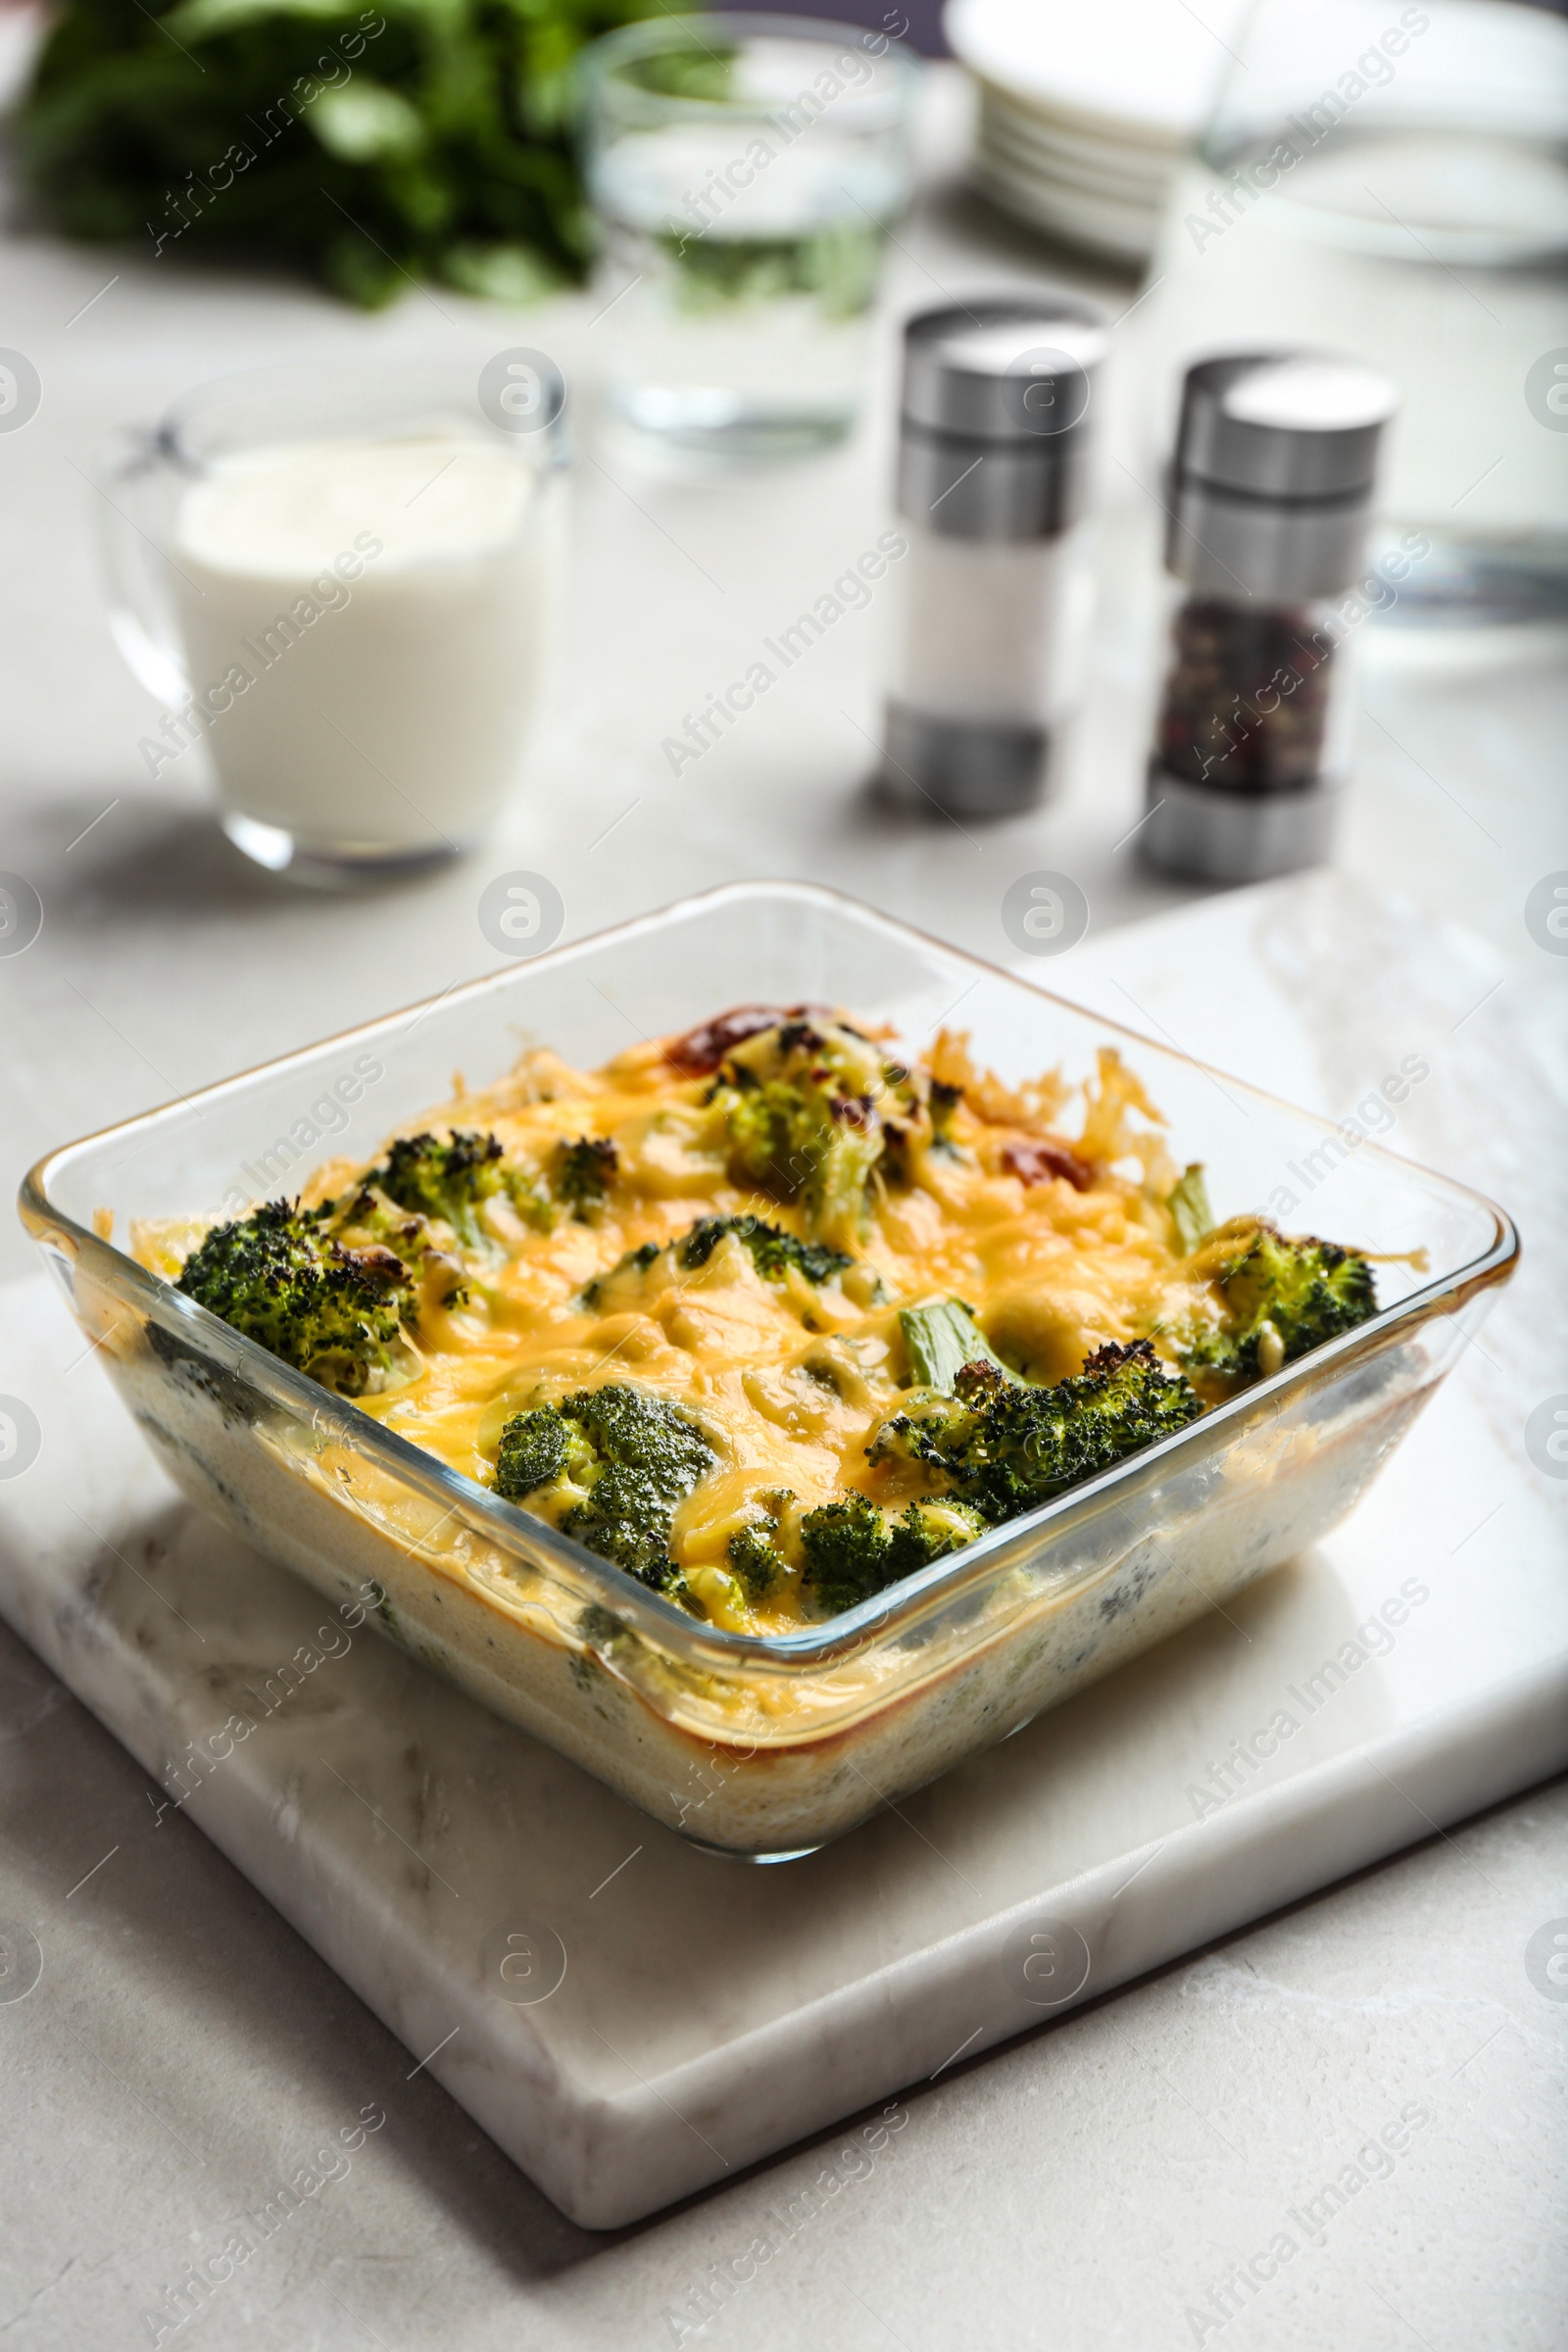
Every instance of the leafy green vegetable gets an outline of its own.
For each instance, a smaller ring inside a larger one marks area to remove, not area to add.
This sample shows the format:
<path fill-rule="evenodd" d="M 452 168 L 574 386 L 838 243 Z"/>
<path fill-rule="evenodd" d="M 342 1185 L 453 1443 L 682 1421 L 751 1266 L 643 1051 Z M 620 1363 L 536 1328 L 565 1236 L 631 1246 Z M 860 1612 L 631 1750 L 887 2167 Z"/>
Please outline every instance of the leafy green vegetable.
<path fill-rule="evenodd" d="M 571 69 L 582 46 L 617 24 L 660 12 L 659 0 L 61 0 L 15 127 L 24 175 L 33 195 L 65 233 L 88 240 L 147 239 L 151 253 L 246 254 L 304 268 L 355 302 L 374 308 L 420 278 L 506 300 L 526 300 L 584 273 L 589 226 L 571 141 Z"/>

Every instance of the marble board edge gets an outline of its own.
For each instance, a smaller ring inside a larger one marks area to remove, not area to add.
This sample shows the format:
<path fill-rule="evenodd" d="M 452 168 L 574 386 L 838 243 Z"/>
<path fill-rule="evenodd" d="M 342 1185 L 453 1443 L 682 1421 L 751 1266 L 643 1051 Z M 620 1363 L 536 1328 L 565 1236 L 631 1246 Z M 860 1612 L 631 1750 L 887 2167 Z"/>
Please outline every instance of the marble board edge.
<path fill-rule="evenodd" d="M 1568 1653 L 1317 1765 L 1287 1783 L 1241 1796 L 1221 1814 L 1036 1893 L 671 2072 L 658 2089 L 636 2078 L 617 2098 L 579 2084 L 528 2033 L 525 2012 L 499 2009 L 478 1984 L 457 1984 L 411 1935 L 387 1936 L 379 1895 L 333 1869 L 329 1842 L 314 1852 L 279 1834 L 276 1793 L 262 1777 L 235 1772 L 188 1806 L 194 1823 L 569 2220 L 591 2230 L 618 2229 L 712 2185 L 867 2107 L 1097 1998 L 1568 1767 Z M 0 1592 L 0 1612 L 143 1768 L 156 1773 L 159 1744 L 177 1728 L 152 1684 L 104 1647 L 97 1675 L 12 1592 Z M 1057 2001 L 1038 2001 L 1022 1986 L 1018 1949 L 1035 1931 L 1088 1956 L 1082 1980 Z"/>

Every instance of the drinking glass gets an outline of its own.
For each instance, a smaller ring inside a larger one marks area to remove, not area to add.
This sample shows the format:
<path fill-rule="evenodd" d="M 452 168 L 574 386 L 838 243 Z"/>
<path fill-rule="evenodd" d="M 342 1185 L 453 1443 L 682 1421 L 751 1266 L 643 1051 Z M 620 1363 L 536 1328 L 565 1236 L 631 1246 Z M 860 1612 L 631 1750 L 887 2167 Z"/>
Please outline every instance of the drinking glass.
<path fill-rule="evenodd" d="M 1568 22 L 1541 8 L 1494 0 L 1260 0 L 1199 150 L 1175 186 L 1156 262 L 1153 332 L 1168 391 L 1193 358 L 1254 345 L 1312 345 L 1362 359 L 1398 382 L 1402 405 L 1388 433 L 1381 502 L 1390 545 L 1411 529 L 1428 544 L 1399 592 L 1397 617 L 1523 619 L 1568 609 Z"/>
<path fill-rule="evenodd" d="M 840 440 L 856 417 L 868 355 L 868 320 L 889 230 L 906 207 L 911 185 L 909 117 L 916 68 L 887 35 L 787 17 L 728 13 L 720 18 L 665 18 L 625 26 L 595 44 L 584 60 L 585 169 L 601 235 L 596 296 L 614 354 L 606 392 L 612 413 L 638 434 L 691 451 L 737 460 L 803 455 Z"/>
<path fill-rule="evenodd" d="M 166 710 L 141 740 L 142 761 L 156 778 L 200 743 L 212 761 L 223 830 L 250 858 L 301 881 L 336 886 L 423 869 L 472 848 L 515 781 L 538 682 L 557 565 L 564 446 L 563 380 L 543 353 L 500 352 L 481 372 L 439 363 L 324 362 L 239 374 L 193 391 L 153 430 L 127 432 L 101 460 L 98 480 L 113 634 L 128 665 Z"/>

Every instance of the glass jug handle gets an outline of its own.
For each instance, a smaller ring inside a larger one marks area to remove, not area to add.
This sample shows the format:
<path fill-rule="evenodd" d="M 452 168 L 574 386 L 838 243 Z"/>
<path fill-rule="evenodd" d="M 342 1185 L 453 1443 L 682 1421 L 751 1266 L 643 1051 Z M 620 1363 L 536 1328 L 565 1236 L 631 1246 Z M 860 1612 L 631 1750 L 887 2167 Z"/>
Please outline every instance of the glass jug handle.
<path fill-rule="evenodd" d="M 99 536 L 109 590 L 109 625 L 117 647 L 134 676 L 167 709 L 187 703 L 191 694 L 171 591 L 170 574 L 174 565 L 159 524 L 168 518 L 174 470 L 155 432 L 128 432 L 100 457 L 94 474 Z"/>

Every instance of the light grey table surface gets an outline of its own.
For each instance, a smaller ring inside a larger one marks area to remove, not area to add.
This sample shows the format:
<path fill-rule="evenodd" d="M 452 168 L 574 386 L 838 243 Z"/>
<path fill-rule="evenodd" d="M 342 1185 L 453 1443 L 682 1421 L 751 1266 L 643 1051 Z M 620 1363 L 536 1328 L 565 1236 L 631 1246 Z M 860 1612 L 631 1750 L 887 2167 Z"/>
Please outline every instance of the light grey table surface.
<path fill-rule="evenodd" d="M 136 752 L 153 707 L 121 668 L 107 634 L 83 465 L 102 435 L 223 368 L 288 354 L 490 352 L 515 340 L 544 345 L 585 385 L 612 325 L 579 300 L 505 321 L 442 293 L 363 322 L 309 292 L 14 239 L 0 251 L 1 340 L 29 354 L 45 386 L 33 423 L 0 440 L 5 741 L 0 865 L 30 879 L 47 910 L 37 945 L 0 967 L 5 1183 L 49 1144 L 493 965 L 473 911 L 485 880 L 514 866 L 548 873 L 565 898 L 569 937 L 732 875 L 802 874 L 836 883 L 982 954 L 1004 955 L 999 903 L 1017 873 L 1046 866 L 1078 878 L 1100 932 L 1191 895 L 1141 873 L 1124 839 L 1140 812 L 1156 525 L 1140 313 L 1121 321 L 1105 398 L 1106 492 L 1093 687 L 1056 804 L 1039 815 L 973 834 L 878 815 L 862 797 L 876 711 L 876 609 L 852 617 L 718 748 L 672 779 L 661 739 L 868 544 L 885 520 L 888 357 L 867 432 L 814 465 L 719 483 L 655 481 L 586 426 L 560 646 L 528 768 L 498 839 L 476 859 L 417 888 L 348 903 L 295 894 L 243 867 L 205 813 L 195 753 L 152 784 Z M 1522 1799 L 907 2097 L 905 2125 L 867 2172 L 841 2184 L 697 2340 L 735 2347 L 1134 2345 L 1544 2347 L 1563 2342 L 1561 2045 L 1567 2014 L 1526 1977 L 1526 1941 L 1568 1906 L 1561 1786 Z M 0 1915 L 48 1916 L 50 1996 L 0 2007 L 0 2332 L 17 2345 L 117 2349 L 152 2339 L 119 2283 L 125 2258 L 163 2249 L 170 2278 L 212 2216 L 266 2200 L 293 2152 L 373 2101 L 388 2127 L 186 2333 L 260 2347 L 671 2343 L 669 2313 L 833 2161 L 827 2140 L 615 2238 L 568 2226 L 495 2150 L 192 1827 L 154 1828 L 142 1774 L 18 1642 L 0 1634 Z M 1563 867 L 1564 642 L 1547 634 L 1408 636 L 1371 637 L 1357 773 L 1338 863 L 1350 883 L 1400 894 L 1418 927 L 1462 921 L 1535 987 L 1560 976 L 1524 931 L 1523 901 L 1541 875 Z M 893 260 L 890 317 L 952 290 L 1054 277 L 1127 311 L 1138 290 L 1033 245 L 951 187 L 955 91 L 935 89 L 930 191 Z M 1188 2316 L 1283 2228 L 1282 2215 L 1410 2100 L 1437 2125 L 1296 2265 L 1224 2323 Z M 135 2067 L 111 2071 L 95 2050 L 94 2021 L 131 2013 Z M 25 1243 L 4 1233 L 0 1275 L 28 1270 Z"/>

